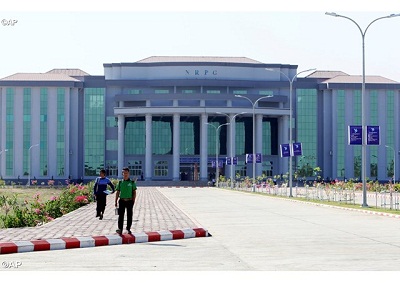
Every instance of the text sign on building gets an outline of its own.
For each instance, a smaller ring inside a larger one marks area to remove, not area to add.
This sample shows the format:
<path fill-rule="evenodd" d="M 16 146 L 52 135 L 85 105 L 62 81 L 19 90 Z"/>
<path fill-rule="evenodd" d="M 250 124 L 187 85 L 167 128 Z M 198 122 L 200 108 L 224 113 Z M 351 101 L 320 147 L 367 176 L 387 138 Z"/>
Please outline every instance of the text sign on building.
<path fill-rule="evenodd" d="M 350 125 L 349 127 L 348 125 L 348 139 L 349 145 L 362 145 L 362 126 L 354 126 Z"/>
<path fill-rule="evenodd" d="M 289 157 L 291 154 L 290 145 L 288 144 L 281 144 L 280 147 L 281 153 L 281 157 Z"/>
<path fill-rule="evenodd" d="M 379 126 L 367 126 L 367 145 L 380 145 L 380 131 Z"/>
<path fill-rule="evenodd" d="M 300 143 L 293 143 L 293 149 L 292 147 L 293 156 L 301 156 L 302 154 L 302 144 Z"/>

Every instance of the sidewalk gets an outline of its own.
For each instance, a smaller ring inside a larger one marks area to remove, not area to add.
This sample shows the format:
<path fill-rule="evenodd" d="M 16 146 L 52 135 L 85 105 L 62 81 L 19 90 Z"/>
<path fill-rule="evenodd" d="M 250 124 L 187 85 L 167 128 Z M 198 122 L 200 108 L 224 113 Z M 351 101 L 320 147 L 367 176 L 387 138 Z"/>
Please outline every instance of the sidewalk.
<path fill-rule="evenodd" d="M 74 211 L 43 225 L 38 227 L 16 228 L 0 229 L 0 255 L 1 253 L 1 246 L 8 242 L 56 239 L 76 237 L 89 237 L 111 235 L 119 236 L 116 233 L 118 216 L 114 214 L 115 193 L 107 196 L 107 204 L 103 219 L 96 218 L 96 203 L 91 203 Z M 151 187 L 138 188 L 136 201 L 134 206 L 133 219 L 131 230 L 133 234 L 138 233 L 149 232 L 170 231 L 187 229 L 200 228 L 199 224 L 194 222 L 190 217 L 181 210 L 171 201 L 161 193 L 160 188 Z M 126 233 L 125 229 L 122 233 Z M 124 223 L 124 230 L 126 225 Z"/>

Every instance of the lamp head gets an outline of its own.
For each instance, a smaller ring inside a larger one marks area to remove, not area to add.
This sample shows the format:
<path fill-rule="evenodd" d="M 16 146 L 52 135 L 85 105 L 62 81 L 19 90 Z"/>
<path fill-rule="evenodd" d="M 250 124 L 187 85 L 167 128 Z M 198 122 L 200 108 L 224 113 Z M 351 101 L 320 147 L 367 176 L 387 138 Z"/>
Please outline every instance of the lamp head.
<path fill-rule="evenodd" d="M 334 16 L 334 17 L 338 17 L 339 15 L 333 12 L 326 12 L 325 15 Z"/>

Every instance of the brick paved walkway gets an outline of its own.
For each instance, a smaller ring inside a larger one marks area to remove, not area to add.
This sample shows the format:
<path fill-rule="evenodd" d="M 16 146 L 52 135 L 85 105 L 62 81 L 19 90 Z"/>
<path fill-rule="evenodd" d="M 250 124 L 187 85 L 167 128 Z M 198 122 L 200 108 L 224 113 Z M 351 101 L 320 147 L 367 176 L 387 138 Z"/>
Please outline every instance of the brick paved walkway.
<path fill-rule="evenodd" d="M 117 220 L 118 216 L 114 214 L 115 193 L 107 196 L 107 206 L 105 211 L 103 221 L 95 217 L 96 211 L 96 203 L 92 203 L 78 209 L 42 226 L 36 227 L 0 229 L 0 242 L 12 241 L 48 239 L 54 239 L 64 237 L 97 236 L 114 234 L 117 227 Z M 163 188 L 151 187 L 142 187 L 138 189 L 136 202 L 134 206 L 133 217 L 132 232 L 153 232 L 169 230 L 176 230 L 188 228 L 194 228 L 201 227 L 162 194 Z"/>

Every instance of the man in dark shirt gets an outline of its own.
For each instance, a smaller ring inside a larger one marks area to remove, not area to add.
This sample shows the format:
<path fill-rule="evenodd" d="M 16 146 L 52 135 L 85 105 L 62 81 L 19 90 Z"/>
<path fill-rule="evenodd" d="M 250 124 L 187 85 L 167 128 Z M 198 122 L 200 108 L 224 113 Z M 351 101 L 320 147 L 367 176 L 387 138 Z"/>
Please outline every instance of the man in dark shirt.
<path fill-rule="evenodd" d="M 96 198 L 97 203 L 96 212 L 96 217 L 99 217 L 100 220 L 102 220 L 106 205 L 106 199 L 107 195 L 111 192 L 107 189 L 107 185 L 111 187 L 113 193 L 115 192 L 115 188 L 113 184 L 106 176 L 106 172 L 103 168 L 100 172 L 100 177 L 97 178 L 94 187 L 94 194 Z"/>

